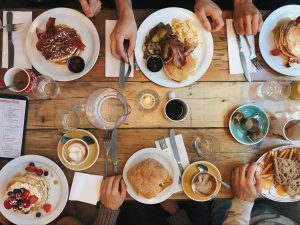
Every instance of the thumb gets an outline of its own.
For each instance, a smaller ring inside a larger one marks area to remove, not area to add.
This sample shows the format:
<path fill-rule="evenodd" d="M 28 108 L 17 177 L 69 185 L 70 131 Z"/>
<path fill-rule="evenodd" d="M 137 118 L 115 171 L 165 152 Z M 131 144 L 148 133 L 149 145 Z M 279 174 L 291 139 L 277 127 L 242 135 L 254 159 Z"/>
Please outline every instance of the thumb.
<path fill-rule="evenodd" d="M 207 17 L 206 16 L 205 12 L 206 11 L 202 10 L 198 12 L 197 15 L 198 18 L 203 26 L 207 31 L 211 31 L 211 25 Z"/>
<path fill-rule="evenodd" d="M 91 16 L 92 13 L 90 9 L 89 2 L 88 4 L 87 0 L 82 0 L 78 1 L 80 2 L 83 12 L 88 16 Z"/>

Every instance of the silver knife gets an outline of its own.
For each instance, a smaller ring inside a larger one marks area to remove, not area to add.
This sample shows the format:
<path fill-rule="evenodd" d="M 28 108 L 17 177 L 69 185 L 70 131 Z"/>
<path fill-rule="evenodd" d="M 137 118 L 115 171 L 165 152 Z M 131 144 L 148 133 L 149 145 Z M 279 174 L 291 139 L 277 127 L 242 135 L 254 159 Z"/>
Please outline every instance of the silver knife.
<path fill-rule="evenodd" d="M 123 59 L 121 59 L 120 62 L 119 77 L 119 86 L 120 88 L 124 88 L 125 86 L 125 63 Z"/>
<path fill-rule="evenodd" d="M 10 68 L 14 66 L 14 47 L 12 39 L 12 31 L 11 29 L 7 29 L 8 35 L 8 68 Z M 7 15 L 7 26 L 12 24 L 13 19 L 13 15 L 12 12 L 7 12 L 6 17 Z"/>
<path fill-rule="evenodd" d="M 119 174 L 118 173 L 118 169 L 117 156 L 117 147 L 116 149 L 117 141 L 117 128 L 114 128 L 112 132 L 111 141 L 111 157 L 113 164 L 113 170 L 115 175 Z"/>
<path fill-rule="evenodd" d="M 181 163 L 179 153 L 176 142 L 175 138 L 175 134 L 174 129 L 170 129 L 170 141 L 173 153 L 176 161 L 180 170 L 180 178 L 183 171 L 183 168 Z"/>
<path fill-rule="evenodd" d="M 241 62 L 242 67 L 244 72 L 245 77 L 249 83 L 250 81 L 251 83 L 251 78 L 248 68 L 245 57 L 242 47 L 241 40 L 241 36 L 235 31 L 236 36 L 239 49 L 239 54 Z"/>

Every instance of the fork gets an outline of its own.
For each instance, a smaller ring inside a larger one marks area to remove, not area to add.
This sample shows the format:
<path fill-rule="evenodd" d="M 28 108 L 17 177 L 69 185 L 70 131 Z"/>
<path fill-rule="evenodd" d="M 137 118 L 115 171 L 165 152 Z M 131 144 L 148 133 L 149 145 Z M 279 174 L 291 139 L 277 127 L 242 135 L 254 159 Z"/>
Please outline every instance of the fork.
<path fill-rule="evenodd" d="M 2 26 L 0 29 L 4 29 L 5 28 L 9 31 L 17 31 L 23 28 L 24 23 L 18 23 L 16 24 L 7 24 L 6 26 Z"/>
<path fill-rule="evenodd" d="M 158 140 L 160 147 L 162 151 L 167 152 L 168 147 L 166 142 L 164 138 L 163 138 L 159 140 Z"/>
<path fill-rule="evenodd" d="M 111 136 L 112 132 L 110 131 L 108 131 L 104 134 L 103 139 L 103 147 L 105 151 L 105 177 L 109 176 L 108 175 L 108 156 L 111 149 Z"/>
<path fill-rule="evenodd" d="M 257 58 L 255 52 L 255 48 L 254 51 L 251 47 L 248 35 L 244 35 L 247 45 L 250 51 L 250 59 L 253 64 L 256 68 L 258 70 L 264 69 L 263 68 L 263 67 L 259 62 Z"/>

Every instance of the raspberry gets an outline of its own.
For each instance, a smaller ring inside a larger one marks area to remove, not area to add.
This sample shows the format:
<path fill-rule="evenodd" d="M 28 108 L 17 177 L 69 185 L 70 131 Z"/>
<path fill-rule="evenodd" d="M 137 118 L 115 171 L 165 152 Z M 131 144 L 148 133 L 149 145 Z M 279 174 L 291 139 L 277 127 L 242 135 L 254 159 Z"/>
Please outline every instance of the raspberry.
<path fill-rule="evenodd" d="M 46 204 L 43 206 L 43 210 L 47 213 L 51 210 L 51 205 L 50 204 Z"/>

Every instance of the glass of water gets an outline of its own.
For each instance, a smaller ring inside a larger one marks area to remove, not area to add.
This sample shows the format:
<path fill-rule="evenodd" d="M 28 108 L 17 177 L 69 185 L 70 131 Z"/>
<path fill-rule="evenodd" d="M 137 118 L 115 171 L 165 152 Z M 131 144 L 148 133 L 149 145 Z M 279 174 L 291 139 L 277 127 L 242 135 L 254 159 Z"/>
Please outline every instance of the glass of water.
<path fill-rule="evenodd" d="M 262 99 L 278 100 L 277 101 L 288 99 L 291 93 L 291 86 L 289 82 L 285 81 L 266 81 L 268 82 L 264 82 L 258 86 L 257 91 L 257 95 Z"/>
<path fill-rule="evenodd" d="M 47 76 L 42 75 L 38 77 L 37 78 L 36 82 L 34 82 L 31 90 L 34 96 L 38 98 L 39 99 L 51 99 L 58 95 L 59 91 L 59 86 L 57 82 L 51 78 Z"/>
<path fill-rule="evenodd" d="M 213 136 L 209 135 L 200 135 L 195 138 L 193 143 L 194 147 L 195 150 L 199 157 L 201 157 L 201 159 L 207 160 L 211 159 L 212 153 L 215 152 L 219 152 L 219 148 L 220 148 L 218 140 Z"/>
<path fill-rule="evenodd" d="M 79 127 L 80 123 L 80 119 L 76 112 L 72 111 L 62 111 L 58 113 L 57 114 L 55 120 L 55 124 L 57 128 L 60 132 L 65 133 L 70 132 L 75 130 Z"/>

